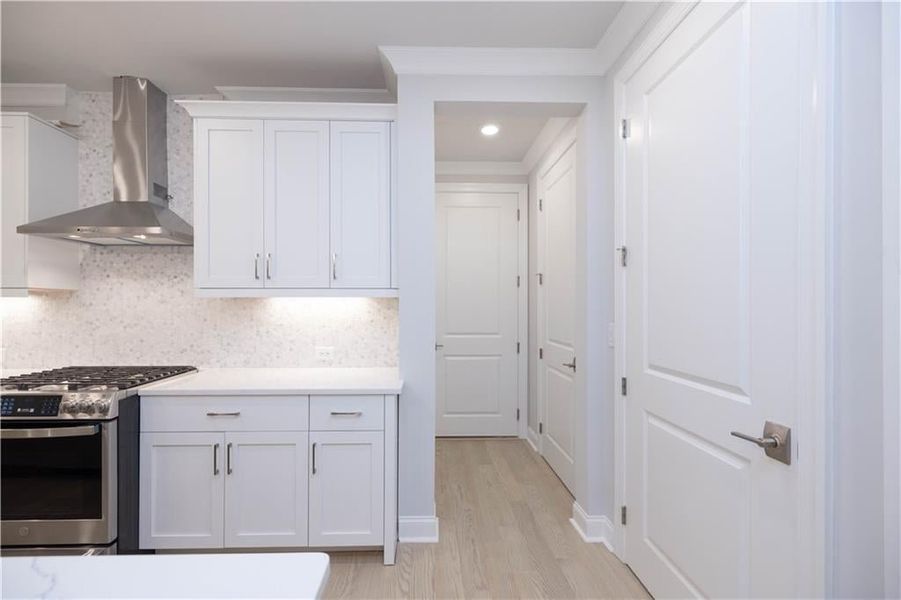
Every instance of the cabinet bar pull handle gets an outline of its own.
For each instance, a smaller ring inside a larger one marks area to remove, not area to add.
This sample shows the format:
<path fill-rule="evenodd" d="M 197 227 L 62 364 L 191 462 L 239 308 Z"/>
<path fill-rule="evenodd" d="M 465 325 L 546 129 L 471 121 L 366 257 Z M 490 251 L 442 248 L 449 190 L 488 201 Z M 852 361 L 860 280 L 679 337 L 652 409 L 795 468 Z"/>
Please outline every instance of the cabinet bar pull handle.
<path fill-rule="evenodd" d="M 332 257 L 332 278 L 333 280 L 337 280 L 337 254 L 333 252 Z"/>
<path fill-rule="evenodd" d="M 331 416 L 362 416 L 362 411 L 331 411 Z"/>
<path fill-rule="evenodd" d="M 266 260 L 266 277 L 267 281 L 272 279 L 271 274 L 271 261 L 272 257 L 271 253 L 267 253 Z"/>
<path fill-rule="evenodd" d="M 218 451 L 220 444 L 216 443 L 213 447 L 213 472 L 214 476 L 219 474 L 218 463 Z"/>
<path fill-rule="evenodd" d="M 212 417 L 226 416 L 231 417 L 236 417 L 241 415 L 240 411 L 236 411 L 234 412 L 207 412 L 206 415 Z"/>
<path fill-rule="evenodd" d="M 232 449 L 233 444 L 231 442 L 227 444 L 227 452 L 226 459 L 227 469 L 227 474 L 232 474 L 232 465 L 231 461 Z"/>
<path fill-rule="evenodd" d="M 312 445 L 312 474 L 316 474 L 317 470 L 316 465 L 316 449 L 317 443 L 314 442 Z"/>
<path fill-rule="evenodd" d="M 259 267 L 259 263 L 260 255 L 258 252 L 256 255 L 255 253 L 254 264 L 254 276 L 256 280 L 260 279 Z"/>

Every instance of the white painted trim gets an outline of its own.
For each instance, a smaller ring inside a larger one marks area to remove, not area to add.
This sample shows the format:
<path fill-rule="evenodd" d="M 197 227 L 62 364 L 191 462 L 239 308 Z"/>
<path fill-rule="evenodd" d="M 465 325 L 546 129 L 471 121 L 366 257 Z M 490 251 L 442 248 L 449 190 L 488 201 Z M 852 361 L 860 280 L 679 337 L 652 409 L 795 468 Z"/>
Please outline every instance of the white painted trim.
<path fill-rule="evenodd" d="M 658 7 L 656 2 L 634 2 L 624 4 L 604 33 L 596 48 L 493 48 L 382 46 L 378 48 L 388 90 L 395 92 L 397 75 L 541 76 L 550 75 L 575 76 L 603 76 Z"/>
<path fill-rule="evenodd" d="M 527 175 L 531 173 L 561 134 L 563 130 L 572 123 L 573 119 L 564 117 L 554 117 L 549 119 L 537 136 L 521 162 L 522 167 Z"/>
<path fill-rule="evenodd" d="M 398 521 L 399 543 L 438 543 L 439 539 L 439 520 L 437 516 L 399 516 Z"/>
<path fill-rule="evenodd" d="M 380 46 L 379 51 L 395 76 L 400 75 L 456 75 L 479 76 L 599 76 L 604 74 L 600 72 L 596 49 L 546 48 L 489 48 Z"/>
<path fill-rule="evenodd" d="M 373 289 L 357 288 L 195 288 L 195 296 L 203 298 L 256 298 L 279 297 L 367 297 L 382 298 L 399 297 L 398 289 L 392 288 Z"/>
<path fill-rule="evenodd" d="M 181 106 L 194 118 L 227 118 L 337 120 L 386 121 L 395 121 L 397 112 L 395 104 L 358 103 L 338 102 L 333 103 L 321 102 L 277 102 L 175 99 L 175 103 Z"/>
<path fill-rule="evenodd" d="M 522 162 L 508 161 L 436 161 L 435 166 L 435 175 L 442 175 L 528 175 L 529 171 L 524 166 Z"/>
<path fill-rule="evenodd" d="M 605 74 L 627 48 L 630 43 L 658 8 L 659 2 L 626 2 L 604 33 L 596 48 L 599 69 Z"/>
<path fill-rule="evenodd" d="M 0 88 L 0 102 L 3 106 L 18 107 L 65 107 L 67 103 L 67 98 L 73 91 L 64 84 L 35 84 L 13 83 L 1 83 Z"/>
<path fill-rule="evenodd" d="M 520 345 L 520 352 L 517 357 L 517 406 L 520 416 L 517 425 L 518 437 L 527 439 L 528 425 L 528 289 L 529 270 L 528 259 L 528 225 L 529 221 L 528 200 L 528 185 L 515 183 L 491 183 L 463 182 L 459 183 L 435 183 L 435 193 L 474 192 L 517 193 L 517 205 L 521 217 L 517 225 L 517 272 L 522 280 L 517 295 L 517 334 Z"/>
<path fill-rule="evenodd" d="M 827 292 L 827 273 L 831 260 L 831 238 L 827 237 L 832 195 L 831 151 L 832 69 L 834 42 L 834 8 L 826 3 L 809 6 L 811 27 L 804 32 L 817 42 L 815 56 L 805 56 L 810 86 L 817 98 L 822 98 L 810 120 L 801 124 L 802 142 L 810 150 L 802 154 L 801 166 L 810 173 L 809 181 L 798 192 L 804 199 L 799 209 L 809 217 L 801 222 L 809 227 L 804 232 L 801 258 L 808 266 L 809 278 L 801 283 L 804 294 L 802 305 L 813 309 L 805 311 L 808 319 L 801 323 L 801 364 L 809 367 L 807 375 L 802 379 L 799 389 L 809 391 L 799 404 L 798 430 L 807 433 L 806 445 L 813 463 L 807 477 L 801 477 L 799 504 L 808 508 L 806 520 L 800 524 L 800 568 L 802 572 L 799 596 L 823 598 L 826 588 L 827 543 L 825 537 L 827 529 L 826 484 L 830 461 L 826 454 L 826 421 L 827 401 L 831 396 L 828 374 L 829 329 L 828 321 L 831 316 L 831 293 Z M 613 385 L 615 389 L 614 418 L 614 510 L 626 504 L 625 467 L 625 398 L 620 395 L 619 381 L 625 374 L 625 296 L 624 273 L 619 266 L 619 276 L 614 279 L 616 353 Z M 671 4 L 647 36 L 624 62 L 614 77 L 614 133 L 619 131 L 617 125 L 624 116 L 625 84 L 695 6 L 697 2 Z M 625 206 L 623 140 L 616 136 L 614 156 L 614 224 L 615 248 L 623 245 Z M 624 527 L 617 521 L 613 526 L 614 553 L 623 561 L 628 562 Z"/>
<path fill-rule="evenodd" d="M 611 542 L 613 531 L 613 527 L 612 523 L 608 517 L 604 515 L 593 516 L 586 513 L 578 503 L 574 500 L 572 510 L 572 515 L 570 522 L 582 538 L 585 543 L 603 543 L 611 552 L 615 552 Z"/>
<path fill-rule="evenodd" d="M 76 140 L 80 139 L 73 130 L 62 127 L 55 123 L 47 120 L 33 113 L 17 111 L 8 111 L 4 110 L 0 111 L 0 115 L 10 117 L 23 117 L 31 119 L 37 122 L 50 127 Z"/>
<path fill-rule="evenodd" d="M 882 8 L 882 115 L 883 145 L 882 149 L 883 239 L 883 369 L 884 419 L 883 441 L 884 471 L 883 485 L 884 489 L 884 595 L 888 598 L 901 597 L 901 549 L 898 544 L 901 537 L 901 516 L 898 509 L 901 504 L 901 449 L 898 444 L 901 433 L 901 407 L 898 402 L 901 391 L 901 291 L 901 192 L 901 83 L 898 76 L 901 69 L 901 41 L 898 36 L 901 29 L 901 8 L 897 2 L 884 2 Z"/>
<path fill-rule="evenodd" d="M 227 101 L 302 102 L 376 103 L 389 104 L 394 103 L 395 97 L 387 89 L 353 88 L 316 88 L 294 87 L 264 87 L 242 86 L 216 86 L 215 88 Z"/>
<path fill-rule="evenodd" d="M 541 453 L 538 444 L 540 443 L 540 439 L 537 432 L 530 427 L 529 428 L 527 423 L 526 428 L 527 430 L 525 439 L 533 451 L 540 455 Z"/>

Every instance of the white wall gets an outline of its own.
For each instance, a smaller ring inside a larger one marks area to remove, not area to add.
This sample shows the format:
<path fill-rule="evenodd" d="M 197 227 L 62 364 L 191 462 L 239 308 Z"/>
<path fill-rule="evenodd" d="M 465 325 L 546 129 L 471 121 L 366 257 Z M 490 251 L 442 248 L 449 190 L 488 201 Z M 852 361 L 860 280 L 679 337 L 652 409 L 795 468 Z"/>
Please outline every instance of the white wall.
<path fill-rule="evenodd" d="M 882 145 L 881 46 L 881 6 L 877 3 L 853 4 L 837 4 L 837 30 L 835 86 L 834 223 L 834 396 L 831 444 L 833 451 L 833 529 L 831 539 L 831 594 L 837 597 L 880 597 L 884 594 L 883 395 L 882 349 L 883 335 L 882 306 L 882 240 Z"/>
<path fill-rule="evenodd" d="M 606 347 L 606 323 L 612 319 L 612 297 L 604 278 L 612 271 L 612 203 L 601 195 L 602 183 L 599 168 L 602 146 L 601 77 L 520 77 L 416 76 L 398 75 L 398 197 L 400 272 L 400 368 L 406 384 L 401 403 L 400 450 L 400 509 L 402 533 L 405 518 L 434 515 L 435 312 L 434 219 L 434 102 L 440 101 L 560 102 L 585 104 L 579 135 L 586 141 L 578 169 L 582 175 L 579 194 L 588 201 L 579 204 L 576 271 L 583 274 L 577 288 L 577 309 L 585 318 L 586 327 L 578 332 L 576 347 L 580 363 L 587 365 L 577 382 L 579 399 L 588 398 L 588 405 L 579 404 L 581 429 L 577 432 L 580 467 L 575 487 L 577 500 L 591 515 L 599 515 L 611 505 L 603 490 L 612 486 L 612 471 L 604 472 L 597 459 L 610 442 L 602 437 L 610 419 L 602 407 L 612 405 L 612 383 L 604 379 L 612 369 L 612 356 Z"/>

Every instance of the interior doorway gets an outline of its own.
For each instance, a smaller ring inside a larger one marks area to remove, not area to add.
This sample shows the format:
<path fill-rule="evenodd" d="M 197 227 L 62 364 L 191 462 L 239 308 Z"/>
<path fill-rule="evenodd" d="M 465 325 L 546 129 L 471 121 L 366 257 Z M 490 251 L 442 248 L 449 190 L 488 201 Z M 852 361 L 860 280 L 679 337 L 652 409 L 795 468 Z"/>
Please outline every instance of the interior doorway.
<path fill-rule="evenodd" d="M 449 102 L 435 106 L 436 176 L 436 436 L 441 437 L 522 437 L 543 457 L 571 492 L 575 475 L 576 385 L 578 374 L 574 335 L 580 325 L 574 302 L 578 142 L 576 134 L 581 104 Z"/>

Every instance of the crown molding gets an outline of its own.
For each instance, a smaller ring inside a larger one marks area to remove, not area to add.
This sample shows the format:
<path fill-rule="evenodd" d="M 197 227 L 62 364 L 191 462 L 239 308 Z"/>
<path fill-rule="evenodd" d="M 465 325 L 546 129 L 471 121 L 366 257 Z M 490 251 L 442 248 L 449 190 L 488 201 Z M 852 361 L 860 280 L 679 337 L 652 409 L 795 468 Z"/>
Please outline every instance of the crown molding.
<path fill-rule="evenodd" d="M 3 106 L 16 107 L 65 107 L 67 103 L 67 98 L 72 95 L 73 90 L 64 84 L 39 84 L 1 83 L 0 88 L 0 100 Z"/>
<path fill-rule="evenodd" d="M 387 89 L 350 88 L 317 88 L 281 87 L 225 86 L 214 87 L 226 100 L 239 101 L 330 102 L 371 103 L 394 103 L 394 95 Z"/>
<path fill-rule="evenodd" d="M 537 136 L 521 162 L 526 173 L 531 173 L 552 146 L 557 139 L 572 121 L 572 118 L 560 117 L 554 117 L 549 119 Z"/>
<path fill-rule="evenodd" d="M 395 104 L 358 103 L 294 102 L 234 101 L 176 99 L 175 103 L 183 107 L 191 117 L 196 118 L 301 119 L 395 121 L 397 112 Z"/>
<path fill-rule="evenodd" d="M 435 166 L 435 175 L 528 175 L 529 171 L 525 167 L 523 163 L 518 161 L 436 161 Z"/>
<path fill-rule="evenodd" d="M 380 46 L 379 53 L 389 90 L 396 92 L 396 78 L 400 75 L 522 76 L 602 76 L 608 71 L 661 4 L 660 2 L 628 2 L 623 5 L 595 48 L 492 48 Z"/>

